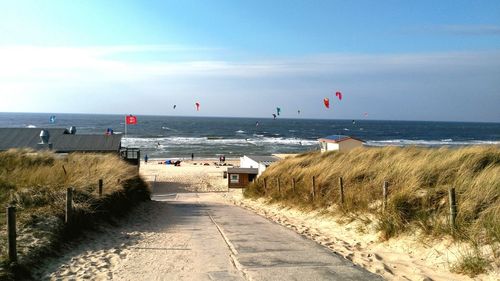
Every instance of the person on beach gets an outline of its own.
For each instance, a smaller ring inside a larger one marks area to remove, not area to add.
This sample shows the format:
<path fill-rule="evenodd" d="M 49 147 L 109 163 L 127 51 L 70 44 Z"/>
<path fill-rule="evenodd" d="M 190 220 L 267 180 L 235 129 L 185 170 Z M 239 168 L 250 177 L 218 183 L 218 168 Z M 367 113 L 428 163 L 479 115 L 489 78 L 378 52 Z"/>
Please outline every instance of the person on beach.
<path fill-rule="evenodd" d="M 194 159 L 194 153 L 192 153 L 191 156 L 192 162 Z"/>
<path fill-rule="evenodd" d="M 144 159 L 145 164 L 147 164 L 148 160 L 148 156 L 149 155 L 145 154 Z"/>

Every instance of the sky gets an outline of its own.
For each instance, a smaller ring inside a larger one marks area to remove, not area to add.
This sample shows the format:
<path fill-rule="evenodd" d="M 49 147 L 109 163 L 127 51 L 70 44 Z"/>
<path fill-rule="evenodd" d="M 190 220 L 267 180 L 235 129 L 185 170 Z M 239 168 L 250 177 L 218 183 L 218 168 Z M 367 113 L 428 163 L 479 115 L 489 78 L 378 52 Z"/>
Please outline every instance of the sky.
<path fill-rule="evenodd" d="M 281 107 L 281 117 L 290 118 L 463 121 L 500 122 L 500 1 L 334 1 L 259 0 L 177 1 L 46 1 L 0 0 L 0 112 L 93 113 L 153 115 L 196 116 L 270 117 L 277 107 Z M 323 98 L 330 98 L 330 110 L 323 105 Z M 335 91 L 343 92 L 343 100 L 335 98 Z M 201 104 L 200 111 L 195 110 L 195 101 Z"/>

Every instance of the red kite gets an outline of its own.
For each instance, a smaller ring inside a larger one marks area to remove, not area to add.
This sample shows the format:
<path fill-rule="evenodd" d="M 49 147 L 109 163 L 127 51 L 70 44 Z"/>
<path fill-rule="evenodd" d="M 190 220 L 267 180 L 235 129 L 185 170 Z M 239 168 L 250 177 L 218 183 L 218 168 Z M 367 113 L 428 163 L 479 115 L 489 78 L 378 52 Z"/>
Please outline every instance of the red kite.
<path fill-rule="evenodd" d="M 324 102 L 325 107 L 328 108 L 330 107 L 329 99 L 328 98 L 324 98 L 323 102 Z"/>

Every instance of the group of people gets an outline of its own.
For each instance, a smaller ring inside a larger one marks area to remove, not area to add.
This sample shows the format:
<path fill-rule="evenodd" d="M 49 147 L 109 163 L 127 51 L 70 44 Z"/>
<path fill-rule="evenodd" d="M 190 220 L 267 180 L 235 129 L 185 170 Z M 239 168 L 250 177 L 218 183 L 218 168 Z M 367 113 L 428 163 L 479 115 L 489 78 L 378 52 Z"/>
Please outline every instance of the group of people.
<path fill-rule="evenodd" d="M 221 155 L 219 158 L 219 162 L 221 163 L 225 163 L 225 155 Z"/>
<path fill-rule="evenodd" d="M 180 166 L 180 162 L 179 160 L 175 161 L 167 160 L 163 163 L 168 164 L 173 164 L 177 166 Z M 221 155 L 219 158 L 219 164 L 221 164 L 225 163 L 225 155 Z M 149 159 L 148 155 L 146 154 L 145 153 L 144 159 L 144 163 L 147 164 Z M 191 156 L 191 160 L 194 160 L 194 153 L 192 153 Z"/>

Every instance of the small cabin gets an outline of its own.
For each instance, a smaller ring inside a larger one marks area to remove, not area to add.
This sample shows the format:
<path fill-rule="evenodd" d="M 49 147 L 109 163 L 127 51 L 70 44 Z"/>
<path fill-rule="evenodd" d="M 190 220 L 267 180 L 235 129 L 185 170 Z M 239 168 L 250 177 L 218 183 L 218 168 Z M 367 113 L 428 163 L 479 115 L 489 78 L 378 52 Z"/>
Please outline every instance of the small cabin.
<path fill-rule="evenodd" d="M 270 165 L 275 162 L 281 160 L 279 157 L 273 156 L 257 156 L 251 155 L 249 156 L 245 155 L 242 157 L 240 157 L 240 167 L 243 168 L 255 168 L 258 170 L 257 175 L 260 176 L 265 170 Z"/>
<path fill-rule="evenodd" d="M 344 135 L 332 135 L 322 138 L 318 139 L 320 144 L 321 152 L 331 151 L 348 152 L 358 147 L 362 147 L 364 142 L 359 139 Z"/>
<path fill-rule="evenodd" d="M 245 187 L 257 177 L 258 169 L 256 168 L 250 168 L 232 167 L 234 168 L 229 168 L 227 169 L 228 177 L 228 187 L 231 188 L 243 188 Z"/>

